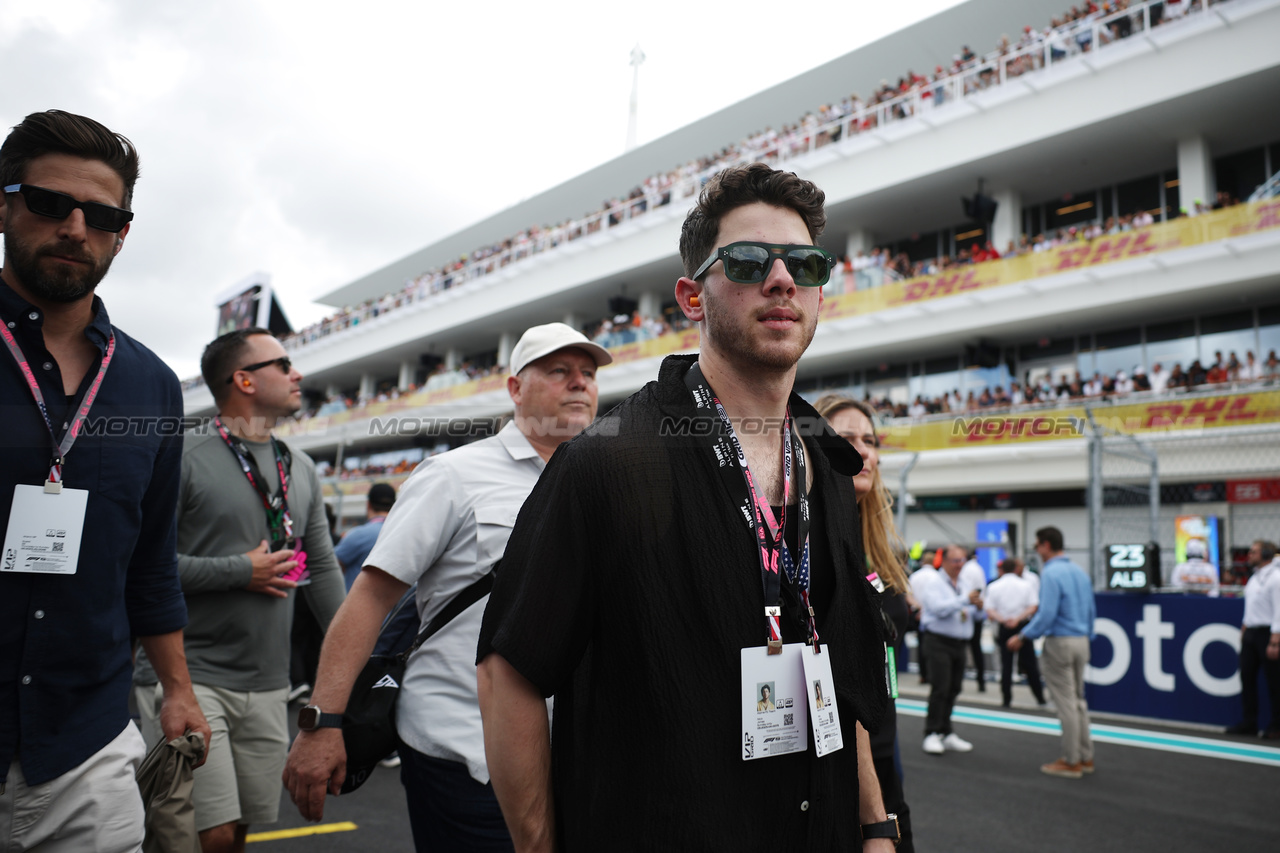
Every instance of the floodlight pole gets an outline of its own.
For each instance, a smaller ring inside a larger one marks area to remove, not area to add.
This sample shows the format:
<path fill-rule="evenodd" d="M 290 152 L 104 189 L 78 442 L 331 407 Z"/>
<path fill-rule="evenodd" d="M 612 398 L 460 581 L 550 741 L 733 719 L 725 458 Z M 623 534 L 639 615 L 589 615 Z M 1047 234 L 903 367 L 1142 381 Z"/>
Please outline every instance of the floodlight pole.
<path fill-rule="evenodd" d="M 638 94 L 638 79 L 639 67 L 645 60 L 645 55 L 637 42 L 630 55 L 630 64 L 633 68 L 633 80 L 630 101 L 630 107 L 626 146 L 626 150 L 630 151 L 636 146 L 637 134 Z"/>

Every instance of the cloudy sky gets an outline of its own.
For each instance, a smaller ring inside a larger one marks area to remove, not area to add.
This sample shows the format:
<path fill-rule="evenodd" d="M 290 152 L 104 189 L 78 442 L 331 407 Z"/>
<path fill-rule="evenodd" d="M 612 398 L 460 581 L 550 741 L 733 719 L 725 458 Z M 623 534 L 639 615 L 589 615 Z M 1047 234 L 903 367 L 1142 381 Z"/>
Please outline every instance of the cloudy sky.
<path fill-rule="evenodd" d="M 654 138 L 949 6 L 956 0 L 704 3 L 664 0 L 619 4 L 592 2 L 440 2 L 221 0 L 217 3 L 81 0 L 3 0 L 0 30 L 0 120 L 5 132 L 30 112 L 56 107 L 96 118 L 136 142 L 143 160 L 126 247 L 100 289 L 115 323 L 148 344 L 183 377 L 196 374 L 200 350 L 215 331 L 214 296 L 258 269 L 269 272 L 289 319 L 297 328 L 331 312 L 311 300 L 485 216 L 623 153 L 632 77 L 628 55 L 638 42 L 647 58 L 640 71 L 639 142 Z M 770 32 L 791 32 L 784 45 L 770 45 Z M 601 188 L 604 196 L 627 188 Z"/>

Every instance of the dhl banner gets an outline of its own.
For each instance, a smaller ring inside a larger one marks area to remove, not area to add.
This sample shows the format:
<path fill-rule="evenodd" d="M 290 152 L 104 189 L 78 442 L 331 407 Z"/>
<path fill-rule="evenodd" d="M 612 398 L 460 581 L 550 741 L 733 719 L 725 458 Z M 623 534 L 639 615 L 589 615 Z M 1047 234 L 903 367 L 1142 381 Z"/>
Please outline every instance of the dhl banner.
<path fill-rule="evenodd" d="M 1063 245 L 1047 251 L 969 266 L 935 275 L 893 282 L 877 288 L 834 296 L 826 299 L 822 312 L 822 319 L 864 315 L 900 306 L 1088 268 L 1280 227 L 1280 198 L 1237 206 L 1193 217 L 1184 217 L 1136 230 Z"/>
<path fill-rule="evenodd" d="M 1233 207 L 1193 217 L 1185 217 L 1133 231 L 1060 246 L 1048 251 L 974 265 L 940 274 L 888 283 L 878 288 L 826 297 L 819 321 L 868 314 L 892 308 L 1096 266 L 1280 227 L 1280 198 Z M 439 389 L 421 390 L 394 400 L 373 403 L 324 418 L 325 425 L 332 427 L 348 421 L 382 416 L 405 410 L 459 401 L 476 395 L 505 388 L 507 376 L 499 374 Z M 694 328 L 611 349 L 615 365 L 699 349 L 699 332 Z M 281 426 L 280 435 L 316 429 L 318 424 L 302 422 Z"/>
<path fill-rule="evenodd" d="M 990 446 L 1009 443 L 1056 440 L 1084 437 L 1089 434 L 1087 413 L 1082 403 L 1060 408 L 992 414 L 977 412 L 914 424 L 896 424 L 881 428 L 882 453 Z M 1178 399 L 1116 405 L 1093 406 L 1095 421 L 1101 425 L 1125 434 L 1135 434 L 1263 424 L 1280 422 L 1280 390 L 1193 396 Z"/>

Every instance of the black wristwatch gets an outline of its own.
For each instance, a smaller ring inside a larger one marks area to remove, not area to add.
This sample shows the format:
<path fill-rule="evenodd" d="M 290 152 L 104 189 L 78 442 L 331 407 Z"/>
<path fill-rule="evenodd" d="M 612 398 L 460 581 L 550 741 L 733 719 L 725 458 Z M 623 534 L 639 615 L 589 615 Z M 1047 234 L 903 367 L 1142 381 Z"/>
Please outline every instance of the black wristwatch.
<path fill-rule="evenodd" d="M 861 825 L 861 829 L 863 841 L 878 838 L 887 838 L 892 840 L 896 847 L 900 841 L 900 831 L 896 814 L 888 813 L 886 821 Z"/>
<path fill-rule="evenodd" d="M 342 715 L 340 714 L 322 712 L 318 706 L 308 705 L 299 710 L 297 720 L 298 728 L 303 731 L 313 731 L 319 728 L 331 727 L 340 729 L 342 725 Z"/>

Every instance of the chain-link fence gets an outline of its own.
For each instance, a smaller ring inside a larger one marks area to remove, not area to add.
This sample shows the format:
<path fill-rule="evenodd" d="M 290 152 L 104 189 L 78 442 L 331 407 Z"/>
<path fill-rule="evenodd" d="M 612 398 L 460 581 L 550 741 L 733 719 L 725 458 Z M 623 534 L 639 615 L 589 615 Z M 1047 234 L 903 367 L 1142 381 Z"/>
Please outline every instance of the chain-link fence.
<path fill-rule="evenodd" d="M 1155 542 L 1160 548 L 1161 581 L 1167 584 L 1178 558 L 1179 534 L 1177 520 L 1181 517 L 1203 517 L 1202 534 L 1211 552 L 1208 556 L 1220 559 L 1222 583 L 1227 586 L 1244 581 L 1232 568 L 1254 539 L 1280 540 L 1280 424 L 1177 431 L 1129 435 L 1095 423 L 1090 442 L 1089 510 L 1095 581 L 1105 587 L 1104 549 L 1112 545 Z M 1187 539 L 1185 523 L 1181 541 Z"/>

